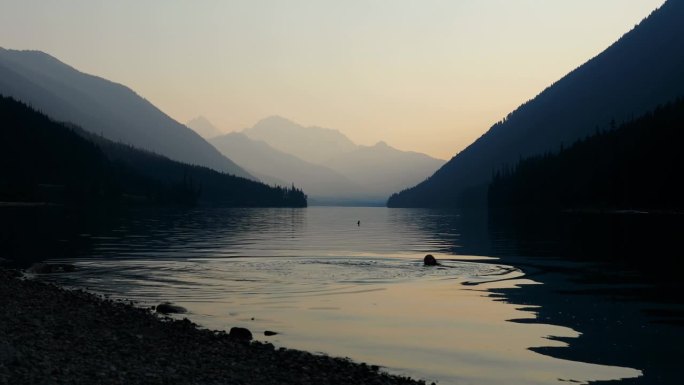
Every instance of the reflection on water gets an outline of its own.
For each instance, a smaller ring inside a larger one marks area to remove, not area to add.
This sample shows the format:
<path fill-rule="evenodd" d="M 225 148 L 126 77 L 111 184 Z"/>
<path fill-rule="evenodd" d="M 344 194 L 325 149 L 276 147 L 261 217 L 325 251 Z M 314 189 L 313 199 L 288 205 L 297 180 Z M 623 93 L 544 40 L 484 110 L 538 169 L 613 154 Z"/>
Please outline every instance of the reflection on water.
<path fill-rule="evenodd" d="M 543 317 L 570 309 L 563 318 L 583 318 L 583 311 L 561 303 L 566 297 L 550 290 L 549 274 L 539 276 L 540 269 L 524 263 L 484 260 L 469 255 L 491 256 L 505 244 L 497 231 L 492 242 L 486 216 L 430 210 L 313 207 L 306 209 L 231 209 L 180 211 L 168 210 L 121 218 L 95 230 L 79 229 L 79 234 L 62 243 L 82 245 L 75 260 L 78 272 L 44 277 L 68 286 L 83 287 L 118 298 L 129 298 L 147 306 L 168 300 L 190 309 L 188 317 L 208 328 L 248 327 L 260 338 L 281 346 L 311 350 L 383 365 L 389 370 L 445 384 L 543 384 L 633 378 L 641 375 L 639 359 L 630 367 L 620 367 L 608 357 L 594 357 L 590 351 L 569 360 L 554 352 L 582 337 L 574 326 Z M 427 252 L 436 255 L 444 265 L 435 269 L 422 266 L 421 259 Z M 266 329 L 280 333 L 273 337 L 263 336 Z M 609 340 L 610 345 L 629 342 Z M 535 293 L 536 298 L 520 294 Z"/>

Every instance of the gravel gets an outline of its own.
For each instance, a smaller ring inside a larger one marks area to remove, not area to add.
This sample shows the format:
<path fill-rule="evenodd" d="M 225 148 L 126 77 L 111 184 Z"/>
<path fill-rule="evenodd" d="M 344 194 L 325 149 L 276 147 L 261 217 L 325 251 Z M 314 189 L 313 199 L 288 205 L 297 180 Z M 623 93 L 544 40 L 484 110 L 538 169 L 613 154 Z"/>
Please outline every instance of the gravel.
<path fill-rule="evenodd" d="M 334 358 L 291 349 L 275 349 L 271 344 L 232 338 L 226 332 L 202 329 L 188 320 L 174 320 L 125 303 L 105 299 L 83 291 L 73 291 L 37 281 L 23 279 L 19 273 L 9 270 L 0 270 L 0 384 L 272 384 L 425 384 L 425 382 L 383 373 L 377 366 L 355 363 L 348 359 Z"/>

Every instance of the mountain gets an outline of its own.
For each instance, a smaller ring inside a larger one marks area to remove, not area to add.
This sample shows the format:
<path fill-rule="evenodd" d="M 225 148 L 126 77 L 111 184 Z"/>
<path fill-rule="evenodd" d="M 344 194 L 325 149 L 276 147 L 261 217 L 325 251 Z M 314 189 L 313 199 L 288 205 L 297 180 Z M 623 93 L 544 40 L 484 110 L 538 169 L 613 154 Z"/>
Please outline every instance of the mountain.
<path fill-rule="evenodd" d="M 522 105 L 473 143 L 455 156 L 426 181 L 392 196 L 388 201 L 389 207 L 450 207 L 486 204 L 487 186 L 494 172 L 504 167 L 514 165 L 521 158 L 557 150 L 563 145 L 569 145 L 598 129 L 606 129 L 645 113 L 684 94 L 684 22 L 684 0 L 670 0 L 604 51 L 547 88 L 532 100 Z"/>
<path fill-rule="evenodd" d="M 207 140 L 218 136 L 222 134 L 209 120 L 202 116 L 199 116 L 187 122 L 186 126 L 190 128 L 198 134 Z"/>
<path fill-rule="evenodd" d="M 314 202 L 341 203 L 340 197 L 349 202 L 360 199 L 365 203 L 377 204 L 385 201 L 386 197 L 393 192 L 422 181 L 443 165 L 444 161 L 432 158 L 424 154 L 397 150 L 382 142 L 372 146 L 359 146 L 337 130 L 318 127 L 305 127 L 281 117 L 273 116 L 260 121 L 254 126 L 243 131 L 243 137 L 232 135 L 221 136 L 221 141 L 211 141 L 214 145 L 226 154 L 230 154 L 238 163 L 247 167 L 254 174 L 266 181 L 273 180 L 268 175 L 276 177 L 280 180 L 293 181 L 311 195 Z M 260 143 L 247 143 L 246 138 Z"/>
<path fill-rule="evenodd" d="M 319 197 L 338 198 L 366 198 L 366 194 L 363 188 L 342 175 L 328 168 L 305 161 L 293 155 L 283 152 L 272 147 L 264 141 L 254 140 L 241 133 L 230 133 L 209 140 L 211 144 L 224 154 L 230 154 L 235 161 L 248 167 L 249 171 L 265 182 L 287 186 L 293 184 L 301 188 L 314 199 Z"/>
<path fill-rule="evenodd" d="M 264 141 L 273 147 L 286 153 L 294 155 L 306 161 L 316 164 L 321 164 L 336 155 L 355 150 L 357 146 L 349 139 L 337 130 L 318 127 L 305 127 L 279 116 L 271 116 L 256 123 L 253 127 L 243 130 L 244 134 L 250 138 Z"/>
<path fill-rule="evenodd" d="M 359 146 L 353 151 L 337 155 L 326 161 L 324 165 L 346 176 L 351 180 L 369 190 L 371 194 L 381 197 L 386 197 L 393 192 L 420 182 L 444 164 L 443 160 L 436 159 L 421 153 L 397 150 L 384 142 L 380 142 L 373 146 Z"/>
<path fill-rule="evenodd" d="M 542 207 L 560 209 L 634 209 L 645 210 L 652 209 L 679 210 L 684 207 L 684 186 L 678 178 L 684 174 L 684 155 L 681 150 L 681 144 L 684 140 L 684 98 L 659 108 L 653 112 L 610 131 L 600 132 L 578 142 L 557 154 L 549 154 L 523 159 L 513 171 L 497 173 L 489 187 L 488 201 L 491 207 L 512 207 L 527 208 Z"/>
<path fill-rule="evenodd" d="M 7 97 L 0 97 L 0 168 L 3 176 L 0 182 L 0 201 L 51 202 L 80 205 L 101 203 L 147 205 L 181 204 L 186 205 L 199 202 L 228 206 L 282 206 L 297 207 L 306 206 L 306 197 L 300 190 L 269 187 L 262 183 L 218 172 L 205 167 L 184 164 L 159 155 L 121 144 L 87 132 L 76 126 L 56 122 L 22 103 Z"/>
<path fill-rule="evenodd" d="M 127 87 L 101 78 L 80 72 L 45 53 L 37 51 L 19 51 L 0 48 L 0 94 L 13 97 L 27 103 L 56 120 L 75 123 L 88 131 L 118 142 L 125 143 L 166 156 L 177 161 L 209 167 L 215 170 L 249 178 L 249 174 L 219 152 L 194 132 L 171 118 Z"/>

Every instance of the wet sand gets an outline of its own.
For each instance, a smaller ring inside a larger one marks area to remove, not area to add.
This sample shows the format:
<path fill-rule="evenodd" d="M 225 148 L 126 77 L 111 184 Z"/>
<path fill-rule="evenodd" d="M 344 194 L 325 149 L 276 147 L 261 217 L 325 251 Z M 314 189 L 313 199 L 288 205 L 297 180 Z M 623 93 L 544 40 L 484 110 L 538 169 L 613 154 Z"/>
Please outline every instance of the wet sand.
<path fill-rule="evenodd" d="M 175 320 L 157 315 L 150 310 L 138 308 L 123 302 L 108 300 L 83 291 L 71 291 L 40 282 L 22 279 L 19 273 L 9 270 L 0 270 L 0 384 L 235 384 L 426 384 L 423 382 L 384 373 L 376 366 L 284 348 L 276 349 L 268 343 L 242 341 L 229 336 L 227 332 L 202 329 L 188 320 Z"/>

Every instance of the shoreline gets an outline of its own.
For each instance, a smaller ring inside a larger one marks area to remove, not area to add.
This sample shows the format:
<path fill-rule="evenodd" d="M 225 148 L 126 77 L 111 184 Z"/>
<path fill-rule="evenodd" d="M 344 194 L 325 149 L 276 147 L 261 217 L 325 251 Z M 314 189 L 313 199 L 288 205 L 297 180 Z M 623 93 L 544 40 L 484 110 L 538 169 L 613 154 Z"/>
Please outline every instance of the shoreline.
<path fill-rule="evenodd" d="M 497 288 L 490 291 L 502 296 L 507 301 L 522 307 L 532 307 L 536 313 L 535 319 L 513 319 L 508 322 L 558 325 L 578 331 L 580 335 L 576 338 L 555 338 L 568 344 L 560 347 L 541 346 L 529 347 L 531 351 L 558 359 L 635 369 L 641 371 L 641 376 L 604 381 L 591 381 L 592 384 L 667 384 L 680 382 L 679 359 L 684 353 L 684 345 L 678 343 L 684 336 L 684 306 L 679 295 L 682 287 L 681 283 L 659 282 L 627 266 L 611 265 L 605 261 L 574 260 L 559 258 L 500 256 L 501 263 L 512 264 L 528 271 L 526 276 L 541 284 L 537 285 L 523 285 L 517 289 Z"/>
<path fill-rule="evenodd" d="M 186 319 L 178 320 L 158 316 L 148 309 L 139 308 L 122 301 L 113 301 L 82 290 L 69 290 L 50 284 L 23 278 L 17 271 L 0 269 L 0 308 L 3 312 L 0 322 L 0 383 L 141 384 L 380 384 L 425 385 L 423 381 L 387 374 L 377 366 L 354 362 L 347 358 L 338 358 L 285 348 L 276 349 L 272 344 L 255 341 L 249 342 L 231 337 L 227 332 L 204 329 Z"/>

